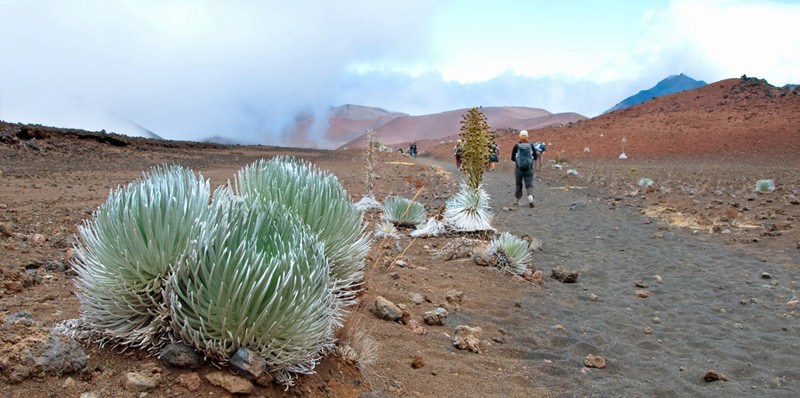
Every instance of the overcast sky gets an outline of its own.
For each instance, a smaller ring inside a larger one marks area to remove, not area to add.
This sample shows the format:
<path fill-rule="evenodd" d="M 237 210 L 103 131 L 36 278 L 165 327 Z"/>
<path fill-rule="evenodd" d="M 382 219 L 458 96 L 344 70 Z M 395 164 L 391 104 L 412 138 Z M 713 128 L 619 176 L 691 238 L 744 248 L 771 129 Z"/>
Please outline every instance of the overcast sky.
<path fill-rule="evenodd" d="M 95 0 L 0 0 L 0 120 L 136 134 L 133 122 L 169 139 L 201 139 L 218 134 L 249 143 L 281 144 L 281 130 L 301 112 L 323 115 L 330 106 L 352 103 L 412 114 L 424 114 L 474 106 L 528 106 L 556 112 L 575 112 L 592 117 L 670 75 L 682 73 L 710 83 L 744 74 L 765 79 L 777 86 L 800 81 L 800 1 L 704 0 L 557 1 L 553 0 L 488 1 L 424 0 L 381 1 L 365 0 L 307 1 Z"/>

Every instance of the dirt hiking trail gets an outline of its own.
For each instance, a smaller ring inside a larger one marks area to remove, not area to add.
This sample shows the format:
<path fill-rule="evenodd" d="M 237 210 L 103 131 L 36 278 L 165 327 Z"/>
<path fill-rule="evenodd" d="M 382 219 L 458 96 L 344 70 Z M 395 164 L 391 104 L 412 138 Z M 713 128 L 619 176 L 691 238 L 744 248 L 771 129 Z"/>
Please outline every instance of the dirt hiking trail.
<path fill-rule="evenodd" d="M 535 172 L 535 208 L 529 208 L 523 196 L 519 207 L 513 205 L 513 171 L 507 168 L 485 173 L 483 182 L 496 213 L 493 223 L 498 232 L 507 231 L 519 236 L 527 233 L 543 242 L 542 249 L 532 259 L 547 281 L 545 289 L 520 296 L 521 311 L 493 321 L 502 322 L 523 363 L 541 373 L 532 383 L 558 392 L 569 379 L 570 388 L 562 396 L 635 397 L 734 396 L 796 396 L 800 390 L 800 371 L 795 365 L 800 346 L 800 321 L 787 303 L 798 298 L 797 276 L 781 265 L 737 251 L 704 235 L 668 226 L 642 215 L 633 205 L 619 204 L 596 187 L 573 187 L 563 171 L 550 169 Z M 561 283 L 549 277 L 556 266 L 580 273 L 576 283 Z M 584 367 L 583 360 L 589 354 L 603 357 L 608 365 L 603 369 Z M 463 176 L 451 163 L 437 162 L 457 179 Z M 710 382 L 716 375 L 728 380 Z"/>

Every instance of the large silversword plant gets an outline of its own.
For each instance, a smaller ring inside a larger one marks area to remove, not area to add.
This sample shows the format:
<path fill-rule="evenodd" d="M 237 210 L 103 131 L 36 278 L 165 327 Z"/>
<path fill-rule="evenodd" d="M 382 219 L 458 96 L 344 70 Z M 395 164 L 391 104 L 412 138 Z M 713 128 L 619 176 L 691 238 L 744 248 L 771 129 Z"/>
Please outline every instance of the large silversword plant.
<path fill-rule="evenodd" d="M 242 169 L 236 176 L 234 191 L 237 195 L 254 200 L 279 203 L 295 214 L 315 232 L 324 244 L 331 269 L 331 282 L 342 307 L 355 304 L 355 295 L 363 282 L 364 260 L 369 249 L 369 240 L 365 233 L 366 225 L 363 221 L 363 216 L 349 200 L 347 194 L 336 176 L 320 170 L 312 164 L 306 162 L 285 157 L 276 157 L 269 160 L 260 160 Z"/>
<path fill-rule="evenodd" d="M 288 377 L 287 372 L 310 373 L 321 356 L 331 347 L 337 302 L 330 287 L 330 269 L 325 254 L 325 247 L 315 232 L 298 217 L 279 203 L 266 201 L 262 202 L 225 193 L 226 188 L 216 191 L 208 221 L 203 223 L 198 241 L 178 264 L 167 288 L 171 318 L 172 334 L 209 356 L 224 363 L 240 348 L 249 348 L 265 358 L 273 375 Z"/>
<path fill-rule="evenodd" d="M 164 331 L 159 321 L 163 304 L 162 288 L 176 261 L 185 254 L 190 243 L 198 238 L 200 220 L 206 216 L 210 195 L 209 181 L 180 166 L 158 166 L 142 178 L 110 194 L 106 202 L 95 211 L 92 219 L 79 227 L 80 243 L 75 248 L 74 270 L 77 274 L 76 283 L 83 314 L 78 321 L 80 329 L 92 339 L 117 345 L 137 347 L 152 351 L 160 346 Z"/>

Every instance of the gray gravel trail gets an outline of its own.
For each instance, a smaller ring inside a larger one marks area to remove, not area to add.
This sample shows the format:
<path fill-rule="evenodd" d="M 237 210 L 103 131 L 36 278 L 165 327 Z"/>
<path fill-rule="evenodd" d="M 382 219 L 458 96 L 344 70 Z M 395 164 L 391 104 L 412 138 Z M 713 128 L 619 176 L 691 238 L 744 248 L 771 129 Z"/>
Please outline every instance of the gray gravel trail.
<path fill-rule="evenodd" d="M 604 191 L 589 188 L 566 190 L 563 170 L 537 172 L 535 184 L 535 208 L 513 206 L 513 172 L 500 170 L 485 174 L 484 184 L 496 213 L 493 225 L 500 231 L 530 235 L 540 239 L 544 247 L 534 255 L 534 264 L 545 274 L 546 290 L 521 298 L 522 310 L 512 319 L 494 320 L 505 324 L 517 356 L 524 359 L 526 370 L 516 370 L 534 384 L 547 387 L 570 386 L 563 396 L 626 397 L 731 397 L 800 397 L 800 316 L 787 302 L 798 296 L 798 275 L 780 265 L 739 252 L 700 233 L 669 227 L 642 215 L 637 208 L 623 200 L 613 207 Z M 564 284 L 550 278 L 551 270 L 559 266 L 581 272 L 576 284 Z M 583 359 L 589 354 L 604 356 L 608 365 L 603 369 L 583 368 Z M 728 381 L 705 382 L 704 375 L 712 369 L 727 376 Z M 636 297 L 636 290 L 648 290 L 649 298 Z M 450 164 L 440 164 L 459 178 L 459 173 Z"/>

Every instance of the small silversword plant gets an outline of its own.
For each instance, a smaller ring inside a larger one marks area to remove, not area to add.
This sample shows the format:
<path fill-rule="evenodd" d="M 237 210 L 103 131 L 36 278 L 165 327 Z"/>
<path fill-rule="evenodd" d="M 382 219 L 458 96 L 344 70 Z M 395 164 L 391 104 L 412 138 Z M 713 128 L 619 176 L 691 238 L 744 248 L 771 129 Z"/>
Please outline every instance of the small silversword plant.
<path fill-rule="evenodd" d="M 490 223 L 492 219 L 493 214 L 489 206 L 489 194 L 480 186 L 474 188 L 462 182 L 460 191 L 453 197 L 447 201 L 444 214 L 444 221 L 447 226 L 456 231 L 467 232 L 494 230 Z"/>
<path fill-rule="evenodd" d="M 521 274 L 527 270 L 527 266 L 531 259 L 531 250 L 529 242 L 523 239 L 517 237 L 507 232 L 503 232 L 496 238 L 491 241 L 486 251 L 487 257 L 494 259 L 495 264 L 502 269 L 505 269 L 515 274 Z"/>
<path fill-rule="evenodd" d="M 425 211 L 424 207 L 421 203 L 405 198 L 397 196 L 387 196 L 384 201 L 384 211 L 382 219 L 390 222 L 399 227 L 413 227 L 425 221 Z"/>

